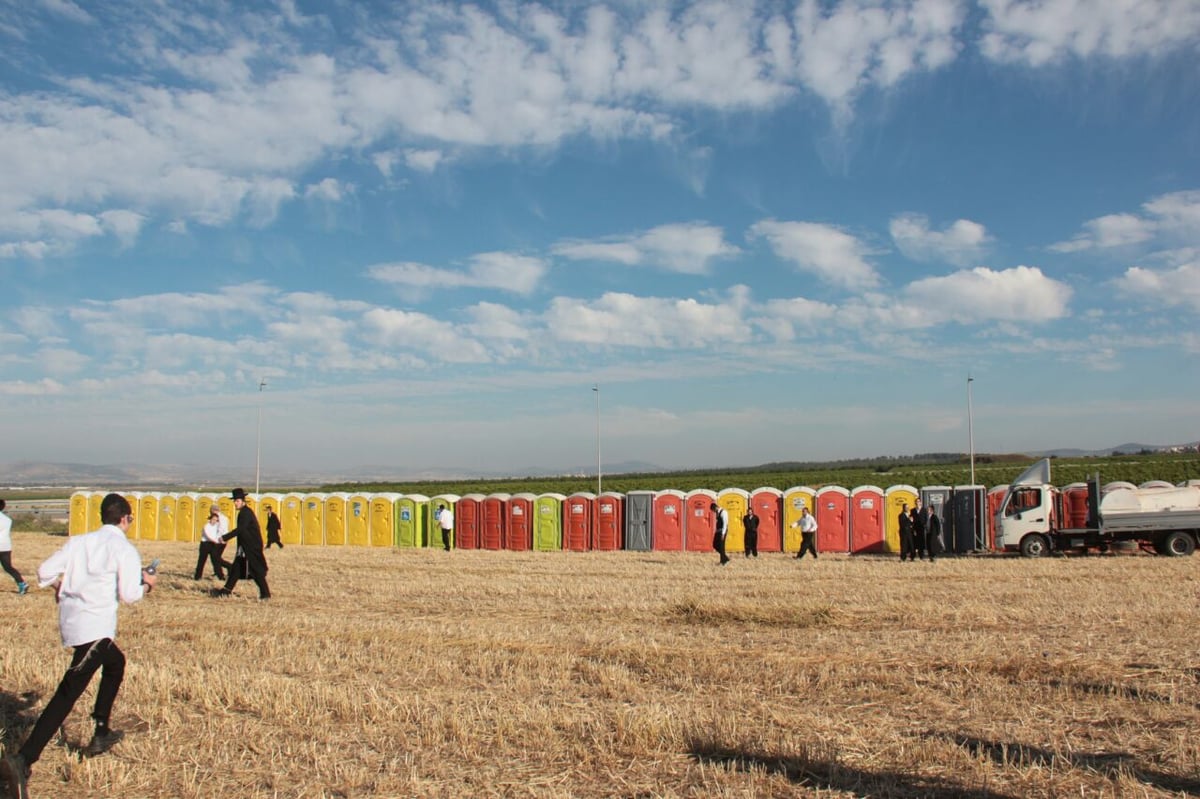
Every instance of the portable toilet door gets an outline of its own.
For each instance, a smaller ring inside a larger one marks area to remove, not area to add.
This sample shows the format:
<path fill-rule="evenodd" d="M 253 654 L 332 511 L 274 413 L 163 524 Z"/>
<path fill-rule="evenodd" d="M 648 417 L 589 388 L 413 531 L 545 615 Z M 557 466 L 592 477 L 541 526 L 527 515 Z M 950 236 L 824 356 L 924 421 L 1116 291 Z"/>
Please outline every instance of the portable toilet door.
<path fill-rule="evenodd" d="M 989 550 L 995 550 L 996 532 L 996 521 L 995 517 L 1001 505 L 1009 487 L 1007 484 L 992 486 L 986 493 L 987 507 L 987 514 L 986 523 L 988 531 Z"/>
<path fill-rule="evenodd" d="M 161 541 L 174 541 L 176 533 L 176 517 L 177 497 L 170 493 L 162 493 L 159 497 L 158 521 L 154 539 Z"/>
<path fill-rule="evenodd" d="M 844 487 L 831 485 L 820 488 L 815 494 L 816 518 L 818 526 L 817 545 L 819 552 L 850 553 L 850 492 Z"/>
<path fill-rule="evenodd" d="M 596 496 L 589 492 L 577 492 L 568 496 L 563 504 L 563 549 L 569 551 L 589 551 L 592 547 L 592 531 Z"/>
<path fill-rule="evenodd" d="M 505 526 L 506 530 L 505 546 L 508 550 L 521 551 L 531 551 L 533 546 L 533 526 L 535 517 L 534 508 L 536 497 L 533 493 L 524 492 L 512 495 L 507 502 Z"/>
<path fill-rule="evenodd" d="M 562 525 L 563 507 L 566 501 L 565 495 L 558 493 L 548 492 L 537 496 L 534 504 L 535 518 L 533 525 L 533 545 L 535 551 L 557 551 L 562 549 Z"/>
<path fill-rule="evenodd" d="M 854 488 L 850 493 L 851 519 L 851 552 L 857 554 L 882 552 L 884 543 L 884 494 L 882 489 L 876 486 L 866 485 Z"/>
<path fill-rule="evenodd" d="M 363 494 L 352 494 L 347 498 L 346 513 L 347 536 L 346 541 L 348 546 L 363 547 L 370 546 L 370 496 Z"/>
<path fill-rule="evenodd" d="M 482 504 L 485 497 L 482 493 L 469 493 L 462 496 L 455 505 L 454 547 L 464 549 L 479 549 L 482 518 Z"/>
<path fill-rule="evenodd" d="M 709 489 L 693 489 L 685 494 L 685 522 L 684 533 L 686 550 L 690 552 L 708 552 L 713 550 L 714 526 L 714 515 L 710 506 L 716 502 L 717 494 Z"/>
<path fill-rule="evenodd" d="M 400 496 L 397 492 L 369 494 L 368 507 L 368 546 L 381 548 L 395 546 L 396 538 L 396 503 Z"/>
<path fill-rule="evenodd" d="M 653 507 L 654 491 L 629 491 L 625 496 L 625 515 L 624 548 L 629 551 L 649 551 L 652 545 L 651 530 L 651 524 L 653 516 Z"/>
<path fill-rule="evenodd" d="M 137 502 L 135 514 L 135 520 L 138 526 L 137 533 L 137 538 L 141 540 L 157 540 L 159 501 L 162 495 L 157 492 L 145 492 L 137 495 Z"/>
<path fill-rule="evenodd" d="M 307 545 L 314 545 L 319 546 L 324 544 L 324 524 L 326 495 L 320 493 L 310 493 L 303 497 L 301 512 L 302 519 L 301 530 L 302 544 Z"/>
<path fill-rule="evenodd" d="M 594 536 L 593 549 L 600 551 L 616 551 L 624 548 L 624 531 L 625 495 L 617 492 L 604 492 L 597 497 L 595 504 Z"/>
<path fill-rule="evenodd" d="M 88 499 L 87 523 L 80 532 L 84 533 L 96 530 L 102 526 L 100 508 L 106 492 L 100 491 L 89 492 Z M 126 499 L 132 508 L 137 509 L 138 505 L 134 494 L 124 494 Z M 134 524 L 127 533 L 127 537 L 131 539 L 136 538 L 137 517 L 135 512 Z"/>
<path fill-rule="evenodd" d="M 950 540 L 945 541 L 948 552 L 964 553 L 986 549 L 987 545 L 981 510 L 984 506 L 984 487 L 980 485 L 963 485 L 954 487 L 951 499 L 952 509 L 951 518 L 953 549 Z M 943 523 L 943 536 L 947 525 Z"/>
<path fill-rule="evenodd" d="M 325 499 L 323 520 L 324 532 L 324 542 L 326 546 L 344 546 L 347 542 L 348 518 L 348 506 L 349 494 L 341 492 L 327 494 Z"/>
<path fill-rule="evenodd" d="M 430 497 L 420 494 L 408 494 L 399 496 L 396 502 L 397 513 L 395 539 L 397 547 L 408 548 L 426 547 L 431 540 L 429 533 Z M 438 547 L 442 547 L 439 529 Z"/>
<path fill-rule="evenodd" d="M 671 489 L 665 489 L 654 492 L 651 529 L 651 546 L 654 551 L 684 551 L 684 537 L 686 496 L 682 491 Z"/>
<path fill-rule="evenodd" d="M 443 532 L 437 519 L 437 510 L 442 507 L 448 509 L 455 514 L 454 523 L 451 528 L 449 548 L 458 548 L 458 541 L 459 521 L 457 517 L 457 507 L 462 496 L 455 494 L 442 494 L 434 497 L 430 500 L 428 513 L 426 519 L 426 536 L 427 546 L 439 549 L 447 548 L 443 536 Z"/>
<path fill-rule="evenodd" d="M 282 495 L 278 512 L 281 524 L 280 536 L 283 544 L 288 545 L 299 545 L 302 541 L 303 495 L 294 493 Z"/>
<path fill-rule="evenodd" d="M 508 503 L 512 496 L 507 493 L 494 493 L 484 497 L 480 502 L 480 513 L 479 544 L 481 549 L 496 551 L 504 549 L 505 544 L 508 510 Z"/>
<path fill-rule="evenodd" d="M 931 514 L 936 513 L 944 527 L 953 489 L 948 486 L 927 486 L 922 488 L 920 493 L 923 506 L 929 510 Z M 943 536 L 945 539 L 945 533 L 943 529 Z"/>
<path fill-rule="evenodd" d="M 72 536 L 81 534 L 90 531 L 88 527 L 88 508 L 90 492 L 82 491 L 74 491 L 71 496 L 69 503 L 68 534 Z"/>
<path fill-rule="evenodd" d="M 884 551 L 890 553 L 900 553 L 900 529 L 899 514 L 903 508 L 907 514 L 915 506 L 919 493 L 918 489 L 910 485 L 904 484 L 889 486 L 885 491 L 885 528 Z"/>
<path fill-rule="evenodd" d="M 801 545 L 802 539 L 799 523 L 802 515 L 801 511 L 805 508 L 815 515 L 816 501 L 816 490 L 806 486 L 795 486 L 782 491 L 783 513 L 782 519 L 783 539 L 783 552 L 798 552 Z M 818 551 L 825 551 L 820 549 L 818 541 Z"/>
<path fill-rule="evenodd" d="M 783 492 L 773 487 L 761 487 L 750 492 L 749 504 L 759 518 L 757 548 L 761 552 L 781 552 L 783 539 L 782 512 Z"/>
<path fill-rule="evenodd" d="M 198 501 L 198 495 L 194 493 L 185 493 L 178 496 L 176 502 L 176 520 L 175 541 L 188 543 L 198 541 L 200 527 L 196 513 Z"/>
<path fill-rule="evenodd" d="M 749 492 L 741 488 L 727 487 L 717 492 L 717 505 L 726 511 L 728 518 L 728 528 L 726 532 L 725 549 L 727 554 L 737 552 L 745 553 L 744 524 L 743 519 L 749 506 Z"/>

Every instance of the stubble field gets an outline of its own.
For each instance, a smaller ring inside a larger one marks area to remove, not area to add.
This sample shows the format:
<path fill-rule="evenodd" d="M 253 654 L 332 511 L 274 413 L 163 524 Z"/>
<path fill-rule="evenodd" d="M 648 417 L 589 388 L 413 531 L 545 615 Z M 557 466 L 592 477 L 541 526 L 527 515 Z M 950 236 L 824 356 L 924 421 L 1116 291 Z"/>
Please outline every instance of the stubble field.
<path fill-rule="evenodd" d="M 234 598 L 210 599 L 211 578 L 191 580 L 196 551 L 190 544 L 136 542 L 145 560 L 163 557 L 159 587 L 143 603 L 122 608 L 118 638 L 130 661 L 113 722 L 128 735 L 107 755 L 83 759 L 95 681 L 66 724 L 66 745 L 49 746 L 29 783 L 33 797 L 843 797 L 1154 797 L 1200 795 L 1200 685 L 1197 622 L 1199 560 L 1127 555 L 1026 560 L 990 557 L 899 564 L 895 558 L 824 556 L 814 563 L 775 553 L 717 568 L 715 556 L 677 553 L 541 553 L 293 548 L 270 552 L 272 601 L 260 604 L 253 582 L 241 582 Z M 6 749 L 22 741 L 70 659 L 59 644 L 53 594 L 0 594 L 7 630 L 0 666 L 0 712 Z M 63 538 L 17 533 L 13 558 L 28 580 Z"/>

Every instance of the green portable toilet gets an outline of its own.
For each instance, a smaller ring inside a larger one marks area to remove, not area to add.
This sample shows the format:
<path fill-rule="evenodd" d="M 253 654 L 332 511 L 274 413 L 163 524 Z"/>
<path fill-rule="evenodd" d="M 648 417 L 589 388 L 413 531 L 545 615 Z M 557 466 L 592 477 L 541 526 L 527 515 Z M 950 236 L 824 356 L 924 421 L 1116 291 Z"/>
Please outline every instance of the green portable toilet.
<path fill-rule="evenodd" d="M 559 493 L 549 492 L 537 496 L 534 505 L 533 547 L 535 551 L 557 551 L 562 549 L 562 508 L 567 496 Z"/>
<path fill-rule="evenodd" d="M 425 547 L 430 540 L 428 533 L 430 498 L 421 494 L 406 494 L 399 496 L 396 502 L 396 547 Z"/>
<path fill-rule="evenodd" d="M 456 529 L 458 525 L 457 503 L 462 498 L 456 494 L 443 494 L 432 497 L 429 503 L 429 511 L 427 515 L 426 539 L 427 545 L 432 548 L 445 548 L 442 531 L 434 516 L 436 511 L 441 505 L 455 513 L 454 525 L 452 529 L 450 547 L 456 548 Z"/>

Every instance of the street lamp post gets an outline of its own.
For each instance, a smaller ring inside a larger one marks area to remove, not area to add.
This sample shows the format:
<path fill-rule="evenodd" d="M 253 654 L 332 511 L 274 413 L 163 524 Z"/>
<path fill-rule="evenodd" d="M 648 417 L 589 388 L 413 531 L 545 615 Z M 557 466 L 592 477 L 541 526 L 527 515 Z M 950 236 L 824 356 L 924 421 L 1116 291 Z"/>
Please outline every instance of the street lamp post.
<path fill-rule="evenodd" d="M 597 495 L 599 496 L 602 492 L 601 442 L 600 431 L 600 405 L 599 403 L 600 391 L 597 383 L 592 388 L 595 395 L 596 423 L 597 474 Z"/>
<path fill-rule="evenodd" d="M 973 377 L 968 374 L 967 383 L 967 398 L 968 422 L 970 469 L 970 484 L 975 486 L 975 454 L 973 436 L 972 386 Z"/>
<path fill-rule="evenodd" d="M 262 417 L 263 391 L 267 383 L 265 378 L 260 380 L 258 387 L 259 392 L 258 411 L 256 443 L 256 465 L 255 488 L 255 494 L 259 494 L 260 480 L 261 452 L 261 427 Z"/>

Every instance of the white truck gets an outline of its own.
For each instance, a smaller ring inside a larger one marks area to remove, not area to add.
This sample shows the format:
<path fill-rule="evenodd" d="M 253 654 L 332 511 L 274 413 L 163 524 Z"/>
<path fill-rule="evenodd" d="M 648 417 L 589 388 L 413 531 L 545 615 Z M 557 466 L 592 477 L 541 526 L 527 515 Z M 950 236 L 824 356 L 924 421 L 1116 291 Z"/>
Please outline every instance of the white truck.
<path fill-rule="evenodd" d="M 1050 460 L 1044 458 L 1029 468 L 1010 485 L 995 514 L 995 545 L 997 549 L 1019 552 L 1026 557 L 1039 557 L 1054 551 L 1084 550 L 1095 548 L 1105 552 L 1115 542 L 1132 542 L 1164 555 L 1177 556 L 1191 555 L 1200 543 L 1200 485 L 1154 488 L 1114 487 L 1104 492 L 1097 474 L 1087 485 L 1085 513 L 1072 512 L 1070 502 L 1064 501 L 1064 493 L 1050 484 Z"/>

